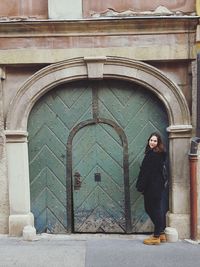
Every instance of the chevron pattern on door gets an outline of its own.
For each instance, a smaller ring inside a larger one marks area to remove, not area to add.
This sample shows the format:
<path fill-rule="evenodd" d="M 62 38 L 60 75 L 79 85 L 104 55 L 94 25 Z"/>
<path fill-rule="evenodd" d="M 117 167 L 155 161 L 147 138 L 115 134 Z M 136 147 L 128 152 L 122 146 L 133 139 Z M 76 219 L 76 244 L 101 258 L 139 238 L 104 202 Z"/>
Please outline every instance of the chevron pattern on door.
<path fill-rule="evenodd" d="M 100 117 L 108 118 L 114 121 L 123 128 L 128 140 L 129 160 L 129 174 L 131 206 L 132 232 L 147 232 L 152 231 L 152 225 L 147 216 L 144 210 L 143 200 L 143 196 L 135 190 L 135 185 L 141 162 L 144 156 L 144 149 L 148 138 L 151 133 L 156 131 L 160 133 L 168 147 L 166 128 L 168 125 L 167 113 L 159 99 L 150 92 L 137 84 L 132 84 L 128 82 L 120 81 L 108 81 L 103 82 L 101 85 L 101 89 L 99 92 L 99 107 Z"/>
<path fill-rule="evenodd" d="M 66 164 L 67 160 L 66 153 L 66 146 L 69 134 L 78 123 L 93 119 L 93 99 L 92 88 L 95 82 L 81 81 L 57 87 L 42 97 L 34 106 L 29 116 L 28 129 L 31 202 L 31 209 L 35 218 L 35 225 L 38 232 L 63 233 L 67 228 L 67 211 Z M 76 171 L 81 174 L 82 183 L 80 190 L 73 190 L 72 220 L 76 232 L 125 232 L 124 189 L 123 152 L 121 141 L 118 135 L 110 125 L 102 123 L 96 124 L 87 126 L 78 131 L 74 137 L 72 151 L 72 177 Z M 131 218 L 132 232 L 146 232 L 152 229 L 143 207 L 143 198 L 135 189 L 135 184 L 141 162 L 144 155 L 144 148 L 149 134 L 154 131 L 159 131 L 167 143 L 166 128 L 168 124 L 167 114 L 161 102 L 148 90 L 134 83 L 112 80 L 98 81 L 98 87 L 96 116 L 115 122 L 124 132 L 128 141 L 129 166 L 128 164 L 131 204 Z M 95 175 L 100 173 L 101 181 L 95 180 Z"/>
<path fill-rule="evenodd" d="M 80 190 L 74 190 L 73 195 L 74 211 L 74 232 L 116 232 L 120 233 L 125 232 L 124 191 L 123 162 L 123 154 L 121 140 L 115 131 L 111 126 L 104 124 L 98 124 L 94 125 L 90 125 L 81 129 L 74 137 L 72 154 L 73 158 L 73 173 L 80 172 L 82 181 Z M 100 181 L 95 181 L 95 174 L 100 174 Z"/>
<path fill-rule="evenodd" d="M 34 215 L 35 221 L 35 226 L 38 232 L 62 233 L 66 232 L 67 223 L 66 202 L 66 144 L 69 133 L 71 129 L 77 121 L 79 121 L 91 118 L 91 88 L 88 88 L 86 84 L 84 84 L 84 88 L 80 83 L 75 83 L 73 87 L 66 85 L 56 89 L 43 96 L 33 108 L 29 117 L 28 128 L 29 135 L 28 139 L 29 153 L 30 182 L 31 202 L 31 209 Z"/>

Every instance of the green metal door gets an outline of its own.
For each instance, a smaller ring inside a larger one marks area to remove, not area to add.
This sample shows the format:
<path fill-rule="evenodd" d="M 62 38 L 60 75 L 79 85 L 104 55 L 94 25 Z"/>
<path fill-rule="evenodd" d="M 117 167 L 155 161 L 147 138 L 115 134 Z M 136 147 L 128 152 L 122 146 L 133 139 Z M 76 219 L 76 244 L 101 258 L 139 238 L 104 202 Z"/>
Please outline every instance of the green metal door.
<path fill-rule="evenodd" d="M 66 145 L 69 134 L 74 125 L 79 121 L 91 118 L 91 88 L 82 82 L 71 85 L 63 85 L 54 89 L 42 97 L 34 106 L 29 116 L 28 127 L 29 137 L 28 135 L 29 158 L 30 182 L 31 210 L 34 214 L 35 224 L 38 233 L 44 232 L 55 233 L 66 233 L 68 227 L 67 208 L 66 165 Z"/>
<path fill-rule="evenodd" d="M 38 232 L 62 233 L 67 231 L 82 232 L 117 232 L 121 233 L 132 232 L 143 232 L 150 231 L 152 227 L 143 209 L 143 198 L 135 189 L 135 184 L 141 161 L 144 155 L 144 148 L 149 134 L 154 131 L 159 131 L 167 143 L 166 128 L 168 124 L 167 114 L 162 104 L 154 95 L 144 88 L 136 84 L 124 81 L 104 80 L 106 81 L 93 82 L 83 81 L 60 86 L 43 96 L 33 108 L 30 114 L 28 125 L 29 137 L 30 182 L 31 196 L 31 208 L 35 218 L 35 224 Z"/>
<path fill-rule="evenodd" d="M 156 131 L 160 133 L 167 147 L 168 147 L 168 138 L 166 130 L 168 123 L 168 119 L 166 111 L 161 101 L 148 90 L 139 85 L 123 81 L 107 81 L 102 84 L 98 94 L 99 102 L 99 116 L 113 120 L 123 129 L 127 138 L 128 147 L 129 163 L 128 170 L 129 168 L 129 182 L 131 214 L 131 232 L 136 233 L 141 232 L 148 232 L 152 231 L 153 227 L 148 216 L 147 215 L 144 210 L 143 196 L 136 190 L 135 185 L 139 171 L 141 162 L 144 156 L 144 151 L 148 137 L 151 133 Z"/>
<path fill-rule="evenodd" d="M 112 127 L 109 125 L 103 123 L 86 126 L 78 131 L 73 140 L 72 158 L 73 188 L 73 203 L 74 225 L 74 232 L 125 232 L 126 228 L 125 223 L 124 192 L 123 159 L 123 151 L 120 138 Z M 76 185 L 76 173 L 80 174 L 81 184 L 77 189 Z"/>

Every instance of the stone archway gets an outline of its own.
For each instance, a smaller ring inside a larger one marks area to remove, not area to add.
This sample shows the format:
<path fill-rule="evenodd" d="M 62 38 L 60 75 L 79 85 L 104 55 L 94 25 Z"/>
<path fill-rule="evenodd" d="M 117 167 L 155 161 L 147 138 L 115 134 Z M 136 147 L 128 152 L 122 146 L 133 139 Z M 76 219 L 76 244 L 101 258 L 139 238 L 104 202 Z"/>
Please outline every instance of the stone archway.
<path fill-rule="evenodd" d="M 189 226 L 189 220 L 187 199 L 188 193 L 187 183 L 188 171 L 186 153 L 187 152 L 191 129 L 190 115 L 186 100 L 179 87 L 157 69 L 144 63 L 125 58 L 115 57 L 96 57 L 84 58 L 80 57 L 56 63 L 42 69 L 32 76 L 28 80 L 19 90 L 13 100 L 7 115 L 6 130 L 9 183 L 10 203 L 9 232 L 12 235 L 20 235 L 25 224 L 33 224 L 33 217 L 30 211 L 29 174 L 28 166 L 27 133 L 27 123 L 29 114 L 33 106 L 39 98 L 52 88 L 60 84 L 77 80 L 90 79 L 100 79 L 107 78 L 118 79 L 137 82 L 152 91 L 163 103 L 167 110 L 170 124 L 168 128 L 170 135 L 170 150 L 171 170 L 172 184 L 171 205 L 169 217 L 169 225 L 175 225 L 185 223 Z M 176 194 L 182 192 L 184 206 L 179 207 L 179 202 L 176 198 Z M 177 167 L 180 162 L 186 166 L 183 173 L 177 172 Z M 181 147 L 181 156 L 177 157 L 177 146 Z M 183 235 L 186 235 L 184 231 Z"/>
<path fill-rule="evenodd" d="M 17 130 L 26 131 L 28 116 L 31 109 L 35 102 L 44 94 L 52 88 L 62 83 L 84 79 L 95 79 L 112 78 L 133 81 L 139 83 L 153 91 L 164 104 L 168 113 L 170 124 L 173 129 L 176 128 L 191 128 L 189 109 L 184 96 L 179 87 L 157 69 L 147 64 L 125 58 L 113 57 L 87 58 L 77 58 L 57 63 L 44 68 L 32 76 L 19 90 L 13 101 L 7 117 L 6 124 L 8 130 Z"/>

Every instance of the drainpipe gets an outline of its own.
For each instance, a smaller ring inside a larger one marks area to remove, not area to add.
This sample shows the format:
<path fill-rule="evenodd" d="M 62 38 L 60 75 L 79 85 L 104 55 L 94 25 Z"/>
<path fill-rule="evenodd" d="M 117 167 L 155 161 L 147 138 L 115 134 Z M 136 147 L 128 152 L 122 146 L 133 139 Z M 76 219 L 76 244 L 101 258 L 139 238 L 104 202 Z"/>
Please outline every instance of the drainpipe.
<path fill-rule="evenodd" d="M 190 236 L 192 240 L 197 240 L 197 226 L 198 222 L 197 211 L 197 201 L 198 203 L 197 196 L 197 172 L 198 152 L 198 143 L 200 143 L 200 138 L 198 137 L 193 137 L 191 141 L 189 156 L 190 176 Z"/>

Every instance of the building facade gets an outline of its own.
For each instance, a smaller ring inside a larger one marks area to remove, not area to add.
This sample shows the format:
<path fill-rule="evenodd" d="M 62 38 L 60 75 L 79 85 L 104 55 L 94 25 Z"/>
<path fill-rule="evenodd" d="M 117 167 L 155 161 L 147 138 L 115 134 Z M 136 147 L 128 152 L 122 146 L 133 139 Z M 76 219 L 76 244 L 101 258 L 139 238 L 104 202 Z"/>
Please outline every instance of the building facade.
<path fill-rule="evenodd" d="M 142 196 L 134 189 L 147 138 L 152 131 L 160 132 L 168 149 L 168 158 L 170 174 L 170 185 L 168 198 L 169 208 L 167 215 L 167 225 L 177 228 L 180 237 L 185 238 L 190 236 L 190 178 L 188 157 L 191 137 L 196 136 L 197 120 L 197 83 L 198 15 L 199 3 L 194 1 L 176 1 L 156 0 L 146 4 L 136 0 L 118 1 L 111 0 L 97 4 L 91 0 L 63 0 L 58 3 L 54 0 L 36 1 L 15 0 L 0 4 L 0 135 L 0 232 L 16 236 L 22 234 L 23 227 L 30 224 L 36 227 L 37 232 L 60 233 L 96 232 L 113 233 L 144 233 L 152 230 L 152 226 L 144 211 Z"/>

